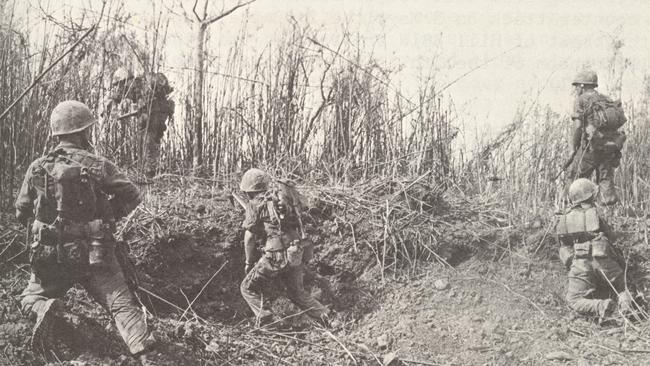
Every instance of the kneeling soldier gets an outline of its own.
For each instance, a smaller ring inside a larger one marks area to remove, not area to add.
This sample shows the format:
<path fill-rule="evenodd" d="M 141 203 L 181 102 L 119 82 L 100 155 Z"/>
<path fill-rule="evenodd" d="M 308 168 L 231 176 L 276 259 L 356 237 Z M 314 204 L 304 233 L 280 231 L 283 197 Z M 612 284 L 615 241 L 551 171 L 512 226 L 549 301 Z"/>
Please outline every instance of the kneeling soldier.
<path fill-rule="evenodd" d="M 609 297 L 601 293 L 618 295 L 619 309 L 624 312 L 630 311 L 632 299 L 625 287 L 624 273 L 620 266 L 615 259 L 614 249 L 611 244 L 613 237 L 611 230 L 607 223 L 599 214 L 594 204 L 595 199 L 598 192 L 598 186 L 587 179 L 581 178 L 573 182 L 569 188 L 569 198 L 573 206 L 568 212 L 561 216 L 557 228 L 557 232 L 560 243 L 560 258 L 569 270 L 566 299 L 569 306 L 578 313 L 585 315 L 597 315 L 600 321 L 611 315 L 616 308 L 616 303 Z"/>

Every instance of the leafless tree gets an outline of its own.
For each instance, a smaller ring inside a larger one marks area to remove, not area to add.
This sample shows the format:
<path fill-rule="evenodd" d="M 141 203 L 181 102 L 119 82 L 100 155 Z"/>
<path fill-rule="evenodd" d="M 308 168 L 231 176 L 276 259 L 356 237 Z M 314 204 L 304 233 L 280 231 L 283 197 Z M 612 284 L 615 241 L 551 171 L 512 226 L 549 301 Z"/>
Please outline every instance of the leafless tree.
<path fill-rule="evenodd" d="M 197 26 L 194 66 L 193 99 L 192 123 L 194 127 L 193 152 L 193 170 L 197 171 L 203 163 L 203 98 L 203 94 L 205 75 L 205 44 L 206 34 L 209 26 L 213 24 L 236 11 L 238 9 L 254 2 L 256 0 L 243 1 L 239 0 L 237 4 L 226 10 L 224 8 L 219 14 L 212 16 L 208 16 L 208 8 L 209 0 L 205 0 L 201 14 L 197 13 L 197 8 L 199 0 L 195 0 L 192 11 L 195 18 L 192 20 Z"/>

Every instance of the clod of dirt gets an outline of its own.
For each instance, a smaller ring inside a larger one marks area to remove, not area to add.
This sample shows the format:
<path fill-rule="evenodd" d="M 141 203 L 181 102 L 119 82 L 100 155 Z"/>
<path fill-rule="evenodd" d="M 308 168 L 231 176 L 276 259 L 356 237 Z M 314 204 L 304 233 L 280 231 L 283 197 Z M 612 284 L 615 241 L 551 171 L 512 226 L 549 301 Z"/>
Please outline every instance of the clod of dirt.
<path fill-rule="evenodd" d="M 196 211 L 199 214 L 205 214 L 206 212 L 206 206 L 202 204 L 201 204 L 197 206 Z"/>
<path fill-rule="evenodd" d="M 206 351 L 211 352 L 218 353 L 220 349 L 220 347 L 216 339 L 215 339 L 211 341 L 205 348 Z"/>
<path fill-rule="evenodd" d="M 400 361 L 396 353 L 392 352 L 388 353 L 383 356 L 383 366 L 400 366 L 404 363 Z"/>
<path fill-rule="evenodd" d="M 380 349 L 387 349 L 390 345 L 390 340 L 388 335 L 387 334 L 383 334 L 377 338 L 377 347 Z"/>
<path fill-rule="evenodd" d="M 572 360 L 574 359 L 574 357 L 566 352 L 562 351 L 556 351 L 550 353 L 546 355 L 546 359 L 549 360 L 559 360 L 563 361 Z"/>
<path fill-rule="evenodd" d="M 446 279 L 439 279 L 434 282 L 434 287 L 438 290 L 445 290 L 450 288 L 450 284 L 448 280 Z"/>

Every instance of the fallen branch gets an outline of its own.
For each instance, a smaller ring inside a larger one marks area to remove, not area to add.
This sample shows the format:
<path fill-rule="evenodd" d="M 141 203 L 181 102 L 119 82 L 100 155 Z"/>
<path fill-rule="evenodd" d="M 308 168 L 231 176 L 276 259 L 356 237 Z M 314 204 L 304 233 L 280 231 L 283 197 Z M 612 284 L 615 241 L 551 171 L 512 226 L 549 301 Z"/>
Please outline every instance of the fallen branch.
<path fill-rule="evenodd" d="M 44 76 L 66 56 L 70 53 L 89 35 L 95 30 L 97 25 L 95 24 L 90 27 L 72 46 L 51 64 L 23 91 L 9 106 L 0 116 L 0 122 L 26 94 L 37 85 Z"/>
<path fill-rule="evenodd" d="M 185 310 L 184 310 L 182 315 L 180 316 L 179 321 L 184 317 L 187 312 L 203 292 L 209 284 L 221 271 L 229 261 L 227 259 L 222 265 L 211 277 L 204 285 L 202 288 Z"/>

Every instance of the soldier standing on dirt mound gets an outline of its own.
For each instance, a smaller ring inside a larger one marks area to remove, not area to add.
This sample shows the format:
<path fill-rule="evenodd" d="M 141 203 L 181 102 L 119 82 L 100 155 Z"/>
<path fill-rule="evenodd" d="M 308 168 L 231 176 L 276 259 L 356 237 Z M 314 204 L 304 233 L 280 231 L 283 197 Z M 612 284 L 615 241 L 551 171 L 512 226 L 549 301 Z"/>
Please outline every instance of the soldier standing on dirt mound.
<path fill-rule="evenodd" d="M 566 299 L 569 307 L 582 315 L 597 315 L 600 321 L 611 315 L 616 309 L 616 303 L 607 295 L 614 294 L 618 297 L 618 308 L 625 316 L 632 311 L 632 299 L 630 294 L 626 289 L 623 271 L 615 259 L 616 255 L 612 246 L 613 236 L 607 223 L 599 214 L 594 204 L 595 199 L 598 192 L 598 186 L 587 179 L 581 178 L 573 182 L 569 188 L 569 196 L 572 206 L 569 211 L 561 216 L 556 229 L 560 246 L 559 257 L 569 270 Z"/>
<path fill-rule="evenodd" d="M 626 121 L 620 101 L 614 101 L 594 90 L 598 85 L 598 78 L 596 73 L 592 71 L 583 71 L 578 73 L 572 84 L 576 97 L 573 112 L 571 117 L 574 122 L 571 144 L 572 159 L 574 164 L 574 175 L 571 179 L 580 178 L 589 178 L 596 171 L 596 181 L 600 187 L 600 202 L 605 205 L 612 205 L 618 202 L 613 180 L 615 169 L 620 165 L 621 151 L 626 138 L 624 132 L 617 131 Z"/>
<path fill-rule="evenodd" d="M 240 287 L 241 293 L 261 325 L 280 325 L 281 321 L 269 309 L 270 303 L 264 299 L 263 293 L 273 281 L 281 281 L 290 300 L 321 324 L 327 326 L 329 310 L 305 291 L 303 281 L 305 266 L 313 254 L 313 244 L 301 238 L 298 232 L 300 225 L 300 214 L 296 209 L 299 199 L 298 194 L 292 186 L 282 186 L 287 183 L 278 182 L 276 189 L 270 189 L 271 177 L 260 169 L 249 169 L 242 177 L 240 189 L 247 194 L 249 200 L 246 206 L 246 216 L 242 226 L 246 229 L 244 240 L 246 262 L 245 267 L 246 275 Z M 265 239 L 264 254 L 253 267 L 252 262 L 255 255 L 255 242 L 258 237 Z"/>
<path fill-rule="evenodd" d="M 123 272 L 114 255 L 115 240 L 113 236 L 116 221 L 130 213 L 141 201 L 139 191 L 113 163 L 90 152 L 90 128 L 96 121 L 88 107 L 79 101 L 63 101 L 52 110 L 50 122 L 52 136 L 58 137 L 59 144 L 51 153 L 34 161 L 29 167 L 15 204 L 17 220 L 27 226 L 31 217 L 35 218 L 32 228 L 36 241 L 31 245 L 31 277 L 21 296 L 23 311 L 36 315 L 31 344 L 36 352 L 48 357 L 55 325 L 63 313 L 63 303 L 59 299 L 76 283 L 80 283 L 94 299 L 112 315 L 119 333 L 133 355 L 139 356 L 143 365 L 156 365 L 155 339 L 145 323 L 144 317 L 127 285 Z"/>
<path fill-rule="evenodd" d="M 141 134 L 139 154 L 144 157 L 144 170 L 147 177 L 151 178 L 157 173 L 160 154 L 161 140 L 167 127 L 166 120 L 172 118 L 174 113 L 174 102 L 167 97 L 173 90 L 166 77 L 163 73 L 155 73 L 146 76 L 134 77 L 131 71 L 125 68 L 119 68 L 113 75 L 112 85 L 113 89 L 106 107 L 106 116 L 114 106 L 126 109 L 125 113 L 118 116 L 119 121 L 133 116 L 138 121 Z"/>

